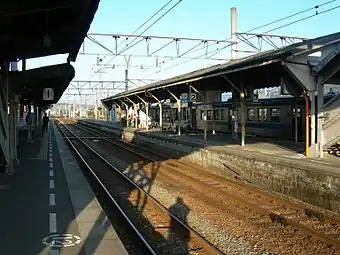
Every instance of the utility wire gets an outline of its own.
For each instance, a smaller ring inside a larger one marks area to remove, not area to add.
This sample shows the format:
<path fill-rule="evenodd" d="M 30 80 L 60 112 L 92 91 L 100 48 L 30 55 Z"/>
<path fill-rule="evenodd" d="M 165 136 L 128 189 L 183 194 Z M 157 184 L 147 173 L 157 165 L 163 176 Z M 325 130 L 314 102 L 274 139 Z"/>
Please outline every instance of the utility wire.
<path fill-rule="evenodd" d="M 142 24 L 133 32 L 130 34 L 133 35 L 141 28 L 151 20 L 158 14 L 167 6 L 174 0 L 171 0 L 169 1 L 164 5 L 148 19 Z M 108 50 L 110 53 L 104 56 L 103 59 L 107 57 L 109 55 L 111 55 L 112 51 Z M 124 43 L 124 41 L 122 41 L 117 45 L 117 49 L 118 49 L 120 45 Z M 127 39 L 131 37 L 127 37 L 126 39 Z"/>
<path fill-rule="evenodd" d="M 174 0 L 171 0 L 169 1 L 155 13 L 147 20 L 135 30 L 132 34 L 133 35 L 141 28 L 151 20 L 158 14 L 167 6 Z M 118 44 L 117 48 L 124 42 L 123 40 L 120 44 Z"/>
<path fill-rule="evenodd" d="M 332 8 L 330 8 L 320 12 L 316 12 L 315 14 L 311 15 L 308 16 L 291 22 L 284 25 L 282 25 L 273 29 L 269 30 L 263 33 L 267 33 L 286 27 L 295 24 L 299 22 L 301 22 L 319 15 L 332 11 L 336 9 L 340 8 L 340 5 L 339 5 Z M 247 39 L 248 40 L 256 37 L 256 35 L 253 36 Z M 214 54 L 210 56 L 211 57 L 217 54 L 217 53 Z M 243 40 L 240 41 L 243 42 L 246 40 L 246 39 Z M 230 45 L 226 46 L 229 47 Z M 336 1 L 338 0 L 334 0 Z"/>
<path fill-rule="evenodd" d="M 244 33 L 247 33 L 252 32 L 259 29 L 269 26 L 282 21 L 310 11 L 315 10 L 317 11 L 317 9 L 323 6 L 328 5 L 337 1 L 338 0 L 333 0 L 326 2 L 300 11 L 284 17 L 273 21 L 263 25 L 257 27 L 249 30 Z M 207 47 L 213 46 L 217 44 L 219 44 L 219 42 L 214 42 L 212 44 L 197 48 L 197 49 L 190 51 L 190 53 L 193 53 L 201 50 L 206 48 Z M 166 60 L 163 63 L 167 62 L 172 60 Z M 232 38 L 230 37 L 225 40 L 229 40 Z M 229 43 L 227 47 L 231 46 L 229 45 Z M 146 71 L 147 69 L 143 70 Z M 224 47 L 223 49 L 225 49 Z"/>
<path fill-rule="evenodd" d="M 337 1 L 338 0 L 332 0 L 315 6 L 310 8 L 305 9 L 303 10 L 284 17 L 273 21 L 268 23 L 249 30 L 244 33 L 247 33 L 252 32 L 261 28 L 263 28 L 274 24 L 282 21 L 296 16 L 310 11 L 315 10 L 317 11 L 318 9 L 319 8 L 323 6 L 328 5 Z M 211 46 L 218 44 L 220 42 L 215 42 L 211 44 L 210 45 L 204 46 L 190 52 L 191 53 L 198 51 L 200 51 L 205 48 Z M 222 47 L 221 51 L 228 47 L 231 45 L 230 43 L 226 46 Z M 209 56 L 209 58 L 219 53 L 220 51 L 218 51 L 213 54 L 214 55 Z M 163 63 L 163 64 L 169 61 L 172 61 L 170 60 L 165 60 Z M 270 30 L 268 31 L 270 32 L 275 30 L 279 28 L 276 28 L 272 30 Z M 229 40 L 233 37 L 230 37 L 225 40 Z M 189 60 L 184 63 L 186 63 L 192 60 Z M 149 70 L 147 69 L 143 70 L 145 71 Z M 251 38 L 247 38 L 249 39 L 253 38 L 252 36 Z M 201 56 L 199 57 L 201 57 L 205 55 L 205 54 Z M 268 33 L 268 32 L 264 32 L 264 33 Z"/>
<path fill-rule="evenodd" d="M 161 19 L 177 6 L 183 0 L 179 0 L 178 2 L 169 9 L 156 20 L 144 30 L 130 43 L 131 45 L 127 46 L 121 51 L 116 55 L 109 61 L 105 64 L 109 64 L 111 61 L 115 59 L 117 55 L 119 55 L 131 48 L 140 42 L 140 41 L 144 40 L 143 38 L 139 41 L 137 43 L 132 44 L 135 40 L 136 41 L 139 37 L 153 26 Z"/>
<path fill-rule="evenodd" d="M 267 33 L 286 27 L 294 24 L 311 18 L 334 10 L 340 8 L 340 5 L 330 8 L 320 12 L 316 12 L 315 14 L 305 17 L 275 28 L 262 33 Z M 206 53 L 202 54 L 204 55 L 197 56 L 180 63 L 174 65 L 162 70 L 161 72 L 167 70 L 171 69 L 180 65 L 182 65 L 192 61 L 198 58 L 200 58 L 206 55 Z M 209 54 L 213 53 L 215 54 L 209 56 L 209 58 L 217 54 L 226 48 L 231 46 L 233 44 L 231 43 L 228 44 L 220 49 L 216 49 L 208 53 Z M 273 22 L 270 23 L 272 24 L 281 21 L 290 17 L 297 16 L 294 14 L 292 15 L 291 15 Z M 244 39 L 237 43 L 241 43 L 245 41 L 253 38 L 257 36 L 255 34 L 254 36 Z M 307 10 L 311 10 L 319 8 L 322 5 L 318 5 L 314 7 Z M 142 79 L 150 76 L 159 72 L 158 71 L 143 77 Z M 323 4 L 323 5 L 331 3 L 336 1 L 338 0 L 334 0 Z M 255 29 L 253 29 L 246 32 L 247 33 L 254 30 Z M 300 14 L 305 12 L 306 11 L 301 11 Z M 268 24 L 261 26 L 262 27 L 268 26 L 266 25 Z"/>
<path fill-rule="evenodd" d="M 167 14 L 181 2 L 183 0 L 180 0 L 167 11 L 154 22 L 135 38 L 131 43 L 134 41 L 140 36 L 154 25 L 162 18 Z M 137 31 L 154 17 L 160 12 L 174 0 L 171 0 L 168 2 L 151 17 L 134 31 L 134 33 Z M 113 60 L 114 60 L 116 56 L 127 50 L 127 49 L 124 48 L 123 51 L 122 51 L 116 55 L 106 63 L 104 65 L 110 64 L 109 63 Z M 99 71 L 95 71 L 88 79 L 89 80 L 95 76 Z M 88 82 L 83 85 L 84 87 Z M 108 55 L 110 54 L 107 54 L 104 58 Z M 128 49 L 131 48 L 130 46 Z M 135 45 L 134 43 L 133 47 Z"/>

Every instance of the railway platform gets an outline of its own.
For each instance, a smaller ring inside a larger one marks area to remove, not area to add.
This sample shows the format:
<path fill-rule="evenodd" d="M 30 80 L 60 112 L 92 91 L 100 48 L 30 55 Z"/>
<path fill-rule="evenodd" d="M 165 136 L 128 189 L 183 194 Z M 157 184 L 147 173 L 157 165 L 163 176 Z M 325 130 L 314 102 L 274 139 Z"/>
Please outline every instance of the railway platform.
<path fill-rule="evenodd" d="M 43 134 L 39 131 L 35 132 L 33 141 L 27 142 L 27 130 L 23 127 L 19 129 L 18 157 L 20 162 L 16 167 L 14 175 L 0 175 L 0 225 L 2 229 L 0 233 L 0 254 L 25 254 L 29 255 L 44 254 L 85 254 L 128 254 L 114 229 L 110 223 L 82 173 L 80 168 L 57 127 L 51 123 L 48 134 Z"/>
<path fill-rule="evenodd" d="M 246 140 L 246 144 L 243 148 L 239 145 L 238 141 L 232 138 L 231 134 L 222 133 L 212 134 L 207 134 L 207 140 L 204 140 L 203 132 L 187 132 L 181 135 L 168 132 L 162 132 L 157 129 L 150 129 L 150 130 L 130 128 L 123 128 L 127 131 L 142 133 L 152 137 L 175 142 L 181 144 L 194 146 L 214 150 L 224 150 L 229 148 L 235 150 L 241 151 L 244 153 L 253 152 L 259 154 L 259 156 L 264 155 L 271 155 L 288 159 L 294 159 L 303 162 L 307 162 L 324 165 L 339 167 L 339 174 L 340 172 L 340 148 L 327 155 L 326 152 L 323 159 L 309 159 L 304 156 L 305 145 L 302 141 L 295 144 L 295 142 L 289 140 L 270 138 L 250 136 L 247 136 Z M 87 122 L 96 125 L 111 127 L 117 129 L 123 129 L 121 125 L 106 121 L 101 120 L 83 119 L 80 122 Z"/>
<path fill-rule="evenodd" d="M 131 128 L 124 128 L 118 125 L 106 121 L 90 120 L 78 120 L 78 123 L 123 137 L 127 141 L 158 151 L 163 151 L 167 155 L 190 161 L 202 166 L 205 170 L 224 177 L 235 178 L 285 196 L 289 199 L 297 199 L 340 214 L 340 201 L 338 197 L 340 190 L 338 183 L 340 183 L 340 161 L 339 148 L 335 148 L 333 153 L 338 156 L 326 155 L 325 159 L 315 159 L 307 158 L 302 154 L 303 144 L 295 145 L 288 141 L 263 139 L 255 137 L 247 137 L 248 145 L 242 147 L 238 145 L 227 135 L 209 135 L 207 140 L 203 140 L 203 135 L 192 135 L 188 134 L 180 136 L 153 130 L 138 130 Z"/>

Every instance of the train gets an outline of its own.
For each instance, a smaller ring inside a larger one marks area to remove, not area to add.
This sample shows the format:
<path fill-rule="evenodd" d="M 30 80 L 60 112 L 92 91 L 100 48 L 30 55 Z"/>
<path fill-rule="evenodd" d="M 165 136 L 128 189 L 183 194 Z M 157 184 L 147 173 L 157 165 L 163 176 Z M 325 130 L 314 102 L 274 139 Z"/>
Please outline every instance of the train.
<path fill-rule="evenodd" d="M 290 97 L 279 98 L 261 99 L 254 101 L 250 100 L 246 102 L 246 131 L 248 135 L 271 137 L 280 137 L 288 139 L 294 139 L 297 126 L 297 136 L 299 140 L 305 140 L 305 101 L 303 97 L 297 99 Z M 176 104 L 167 103 L 163 105 L 163 111 L 162 115 L 163 125 L 163 131 L 169 131 L 178 132 L 179 127 L 182 133 L 195 130 L 198 131 L 204 129 L 204 107 L 206 110 L 206 121 L 208 132 L 227 133 L 232 133 L 232 126 L 233 110 L 231 101 L 225 102 L 216 102 L 204 104 L 202 103 L 194 103 L 189 107 L 181 107 L 181 121 L 178 120 L 178 109 Z M 150 116 L 154 123 L 159 123 L 159 106 L 151 106 L 151 110 Z M 237 117 L 239 123 L 241 120 L 241 105 L 237 106 Z M 334 95 L 328 95 L 323 98 L 326 104 Z M 241 132 L 241 125 L 238 125 L 239 132 Z M 298 113 L 295 119 L 295 111 Z M 298 123 L 295 125 L 295 120 Z"/>

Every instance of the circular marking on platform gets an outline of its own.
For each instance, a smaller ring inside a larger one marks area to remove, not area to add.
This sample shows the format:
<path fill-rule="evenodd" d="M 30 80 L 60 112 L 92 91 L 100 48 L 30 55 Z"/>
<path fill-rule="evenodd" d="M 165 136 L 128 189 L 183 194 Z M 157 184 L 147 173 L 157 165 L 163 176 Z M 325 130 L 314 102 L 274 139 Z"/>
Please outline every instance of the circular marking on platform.
<path fill-rule="evenodd" d="M 71 234 L 55 234 L 44 238 L 42 241 L 43 244 L 50 247 L 62 248 L 63 247 L 69 247 L 77 245 L 80 243 L 81 243 L 81 238 L 78 236 Z"/>

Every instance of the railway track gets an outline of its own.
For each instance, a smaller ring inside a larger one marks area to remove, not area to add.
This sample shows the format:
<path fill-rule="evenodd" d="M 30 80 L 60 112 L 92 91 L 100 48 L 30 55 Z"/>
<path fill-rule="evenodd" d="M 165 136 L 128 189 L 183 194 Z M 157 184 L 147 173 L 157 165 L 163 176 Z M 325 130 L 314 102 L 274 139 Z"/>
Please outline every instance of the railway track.
<path fill-rule="evenodd" d="M 139 240 L 139 245 L 144 251 L 140 254 L 174 254 L 173 251 L 177 249 L 180 251 L 183 245 L 187 247 L 187 251 L 184 251 L 185 254 L 210 254 L 215 255 L 224 253 L 220 251 L 198 233 L 183 222 L 171 212 L 127 177 L 118 169 L 109 162 L 83 140 L 74 132 L 66 126 L 59 122 L 57 125 L 70 145 L 89 170 L 101 187 L 103 193 L 107 196 L 126 222 L 130 229 L 130 234 Z M 134 210 L 141 202 L 139 201 L 143 201 L 146 213 L 148 222 L 141 216 L 136 215 L 136 210 Z M 156 230 L 159 233 L 166 231 L 171 232 L 171 240 L 165 238 L 166 234 L 162 237 L 155 234 Z M 124 199 L 128 198 L 133 205 L 129 207 Z M 149 224 L 149 228 L 144 227 Z"/>
<path fill-rule="evenodd" d="M 77 124 L 76 126 L 97 137 L 123 149 L 139 156 L 150 162 L 159 163 L 162 167 L 172 171 L 178 176 L 207 189 L 213 190 L 222 196 L 231 200 L 236 201 L 257 213 L 260 217 L 270 221 L 279 223 L 284 227 L 289 226 L 296 230 L 304 233 L 309 237 L 313 237 L 323 242 L 340 253 L 340 220 L 314 209 L 259 190 L 251 186 L 238 182 L 226 179 L 206 172 L 199 168 L 188 163 L 173 159 L 169 159 L 169 157 L 153 151 L 149 151 L 144 148 L 142 149 L 136 145 L 119 140 L 114 140 L 102 132 Z"/>

